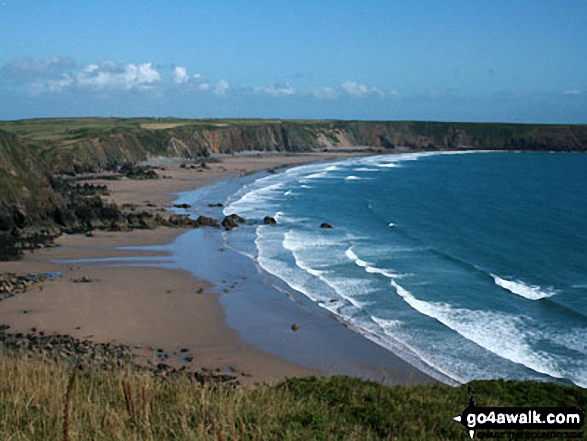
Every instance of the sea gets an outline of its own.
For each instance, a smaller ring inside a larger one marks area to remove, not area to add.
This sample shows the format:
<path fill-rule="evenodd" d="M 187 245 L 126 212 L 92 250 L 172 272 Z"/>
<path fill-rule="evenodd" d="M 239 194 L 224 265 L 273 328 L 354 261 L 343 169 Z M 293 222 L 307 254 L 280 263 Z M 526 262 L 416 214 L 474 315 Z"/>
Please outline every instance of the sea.
<path fill-rule="evenodd" d="M 300 166 L 272 174 L 259 175 L 232 189 L 224 202 L 223 215 L 236 213 L 248 220 L 246 224 L 224 235 L 225 245 L 250 258 L 269 279 L 285 286 L 372 341 L 434 377 L 448 383 L 461 383 L 476 379 L 532 379 L 587 386 L 587 154 L 477 151 L 381 155 Z M 265 225 L 262 221 L 265 216 L 275 217 L 276 225 Z M 333 228 L 321 228 L 326 221 Z"/>

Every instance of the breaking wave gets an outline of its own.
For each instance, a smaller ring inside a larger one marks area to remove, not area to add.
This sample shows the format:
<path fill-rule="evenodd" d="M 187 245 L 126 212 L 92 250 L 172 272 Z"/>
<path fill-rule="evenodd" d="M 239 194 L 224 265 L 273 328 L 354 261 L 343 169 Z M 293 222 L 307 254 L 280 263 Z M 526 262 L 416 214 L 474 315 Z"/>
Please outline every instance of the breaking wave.
<path fill-rule="evenodd" d="M 493 274 L 490 275 L 494 278 L 495 284 L 515 294 L 530 300 L 538 300 L 551 297 L 558 293 L 552 288 L 545 289 L 534 285 L 528 285 L 519 281 L 514 282 L 503 279 Z"/>

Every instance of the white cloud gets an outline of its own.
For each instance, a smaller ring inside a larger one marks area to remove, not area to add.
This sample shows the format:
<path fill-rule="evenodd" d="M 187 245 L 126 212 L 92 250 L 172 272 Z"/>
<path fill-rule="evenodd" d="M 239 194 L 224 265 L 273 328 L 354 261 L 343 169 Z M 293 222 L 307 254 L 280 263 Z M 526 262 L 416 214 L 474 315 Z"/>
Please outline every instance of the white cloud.
<path fill-rule="evenodd" d="M 66 74 L 61 77 L 61 79 L 55 80 L 50 80 L 48 83 L 47 89 L 51 92 L 58 92 L 72 85 L 75 81 L 73 77 L 67 74 Z"/>
<path fill-rule="evenodd" d="M 274 96 L 290 96 L 295 94 L 296 92 L 295 88 L 288 83 L 281 85 L 277 85 L 271 84 L 266 86 L 254 87 L 253 89 L 254 93 L 263 93 L 268 94 Z"/>
<path fill-rule="evenodd" d="M 226 96 L 235 88 L 224 78 L 211 80 L 199 74 L 189 74 L 187 66 L 175 65 L 162 72 L 150 62 L 121 64 L 112 60 L 90 63 L 80 66 L 70 59 L 56 56 L 43 60 L 28 58 L 10 60 L 0 67 L 0 81 L 4 79 L 19 85 L 25 91 L 32 95 L 47 93 L 90 91 L 98 92 L 105 91 L 151 91 L 162 96 L 175 90 L 190 94 L 207 93 L 222 97 Z M 335 100 L 344 95 L 357 98 L 366 97 L 374 97 L 395 99 L 400 96 L 395 89 L 383 90 L 353 81 L 347 81 L 335 86 L 324 85 L 320 86 L 297 87 L 288 82 L 280 83 L 271 83 L 260 86 L 239 86 L 235 90 L 250 94 L 267 95 L 273 97 L 291 97 L 296 96 L 311 97 L 322 100 Z M 562 92 L 570 96 L 584 93 L 578 89 Z"/>
<path fill-rule="evenodd" d="M 341 88 L 347 93 L 353 96 L 360 97 L 370 94 L 375 94 L 381 97 L 385 96 L 380 90 L 375 87 L 369 87 L 363 84 L 359 84 L 356 82 L 348 81 L 341 84 Z"/>
<path fill-rule="evenodd" d="M 96 64 L 90 64 L 86 66 L 82 69 L 83 74 L 84 73 L 89 73 L 87 74 L 97 71 L 99 68 L 100 67 Z"/>
<path fill-rule="evenodd" d="M 220 96 L 224 96 L 229 88 L 229 83 L 224 79 L 220 79 L 216 84 L 214 91 L 215 94 Z"/>
<path fill-rule="evenodd" d="M 179 66 L 173 70 L 172 77 L 174 82 L 179 84 L 187 82 L 189 78 L 189 75 L 187 74 L 187 70 L 185 67 Z M 199 75 L 196 77 L 195 75 L 196 79 Z"/>
<path fill-rule="evenodd" d="M 582 91 L 577 89 L 572 89 L 574 90 L 568 90 L 563 93 L 566 95 L 578 95 L 582 94 Z"/>
<path fill-rule="evenodd" d="M 335 99 L 339 96 L 339 92 L 335 89 L 331 87 L 327 86 L 322 86 L 314 88 L 313 88 L 309 90 L 309 93 L 314 96 L 320 99 Z"/>
<path fill-rule="evenodd" d="M 125 90 L 138 89 L 142 90 L 150 88 L 154 83 L 161 80 L 161 75 L 152 65 L 152 63 L 132 64 L 128 64 L 122 67 L 111 61 L 107 60 L 99 64 L 92 64 L 85 66 L 77 76 L 77 86 L 99 89 L 118 89 Z"/>

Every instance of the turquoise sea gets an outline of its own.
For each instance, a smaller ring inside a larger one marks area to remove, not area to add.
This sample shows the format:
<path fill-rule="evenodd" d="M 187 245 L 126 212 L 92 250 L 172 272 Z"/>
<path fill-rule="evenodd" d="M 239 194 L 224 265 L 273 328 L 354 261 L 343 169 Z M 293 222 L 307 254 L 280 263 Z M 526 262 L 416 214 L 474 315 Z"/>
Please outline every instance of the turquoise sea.
<path fill-rule="evenodd" d="M 492 152 L 459 152 L 385 155 L 303 166 L 251 180 L 232 194 L 224 203 L 224 214 L 237 213 L 250 221 L 245 226 L 224 235 L 225 244 L 254 260 L 261 271 L 338 317 L 353 329 L 431 375 L 448 383 L 490 378 L 559 380 L 587 387 L 587 165 L 587 154 Z M 264 225 L 261 221 L 265 215 L 276 217 L 277 225 Z M 322 221 L 332 224 L 332 229 L 319 228 Z"/>

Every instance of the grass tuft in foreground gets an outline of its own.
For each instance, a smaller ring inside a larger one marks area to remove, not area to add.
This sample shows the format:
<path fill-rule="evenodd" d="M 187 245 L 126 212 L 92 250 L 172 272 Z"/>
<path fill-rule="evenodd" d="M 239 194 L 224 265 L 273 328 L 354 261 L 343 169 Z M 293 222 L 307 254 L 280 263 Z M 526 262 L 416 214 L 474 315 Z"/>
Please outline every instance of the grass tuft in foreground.
<path fill-rule="evenodd" d="M 114 372 L 76 371 L 71 366 L 44 361 L 2 356 L 0 360 L 0 439 L 7 440 L 171 440 L 371 440 L 382 439 L 423 440 L 464 440 L 468 438 L 462 426 L 452 420 L 468 403 L 467 387 L 452 388 L 441 384 L 391 387 L 348 377 L 311 378 L 290 379 L 272 386 L 260 386 L 254 389 L 230 389 L 210 384 L 202 386 L 187 379 L 154 379 L 148 375 L 124 371 Z M 565 387 L 549 383 L 485 381 L 470 383 L 476 390 L 477 404 L 484 406 L 586 406 L 587 391 L 576 387 Z"/>

